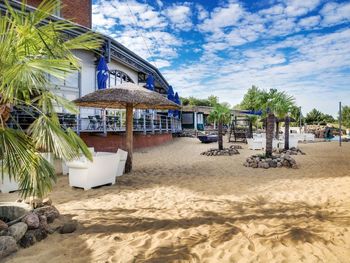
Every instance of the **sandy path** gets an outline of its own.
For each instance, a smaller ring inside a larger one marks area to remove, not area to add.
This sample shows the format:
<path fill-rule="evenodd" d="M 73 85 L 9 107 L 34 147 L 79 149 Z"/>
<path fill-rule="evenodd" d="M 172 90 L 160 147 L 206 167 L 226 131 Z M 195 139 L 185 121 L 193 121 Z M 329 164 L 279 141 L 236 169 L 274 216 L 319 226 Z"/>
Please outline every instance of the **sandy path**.
<path fill-rule="evenodd" d="M 121 177 L 115 186 L 108 186 L 88 191 L 68 187 L 67 177 L 60 177 L 51 198 L 62 213 L 78 220 L 80 224 L 78 230 L 72 234 L 62 235 L 56 234 L 30 248 L 21 250 L 16 254 L 6 259 L 5 262 L 267 262 L 350 262 L 350 143 L 345 143 L 341 149 L 335 143 L 302 144 L 300 148 L 308 155 L 295 157 L 300 166 L 297 170 L 284 168 L 264 170 L 243 167 L 242 163 L 252 152 L 246 149 L 240 150 L 240 155 L 225 157 L 208 157 L 199 155 L 200 152 L 215 145 L 200 144 L 196 139 L 182 138 L 166 145 L 141 151 L 135 154 L 135 168 L 132 174 Z M 17 199 L 16 194 L 1 194 L 0 201 Z"/>

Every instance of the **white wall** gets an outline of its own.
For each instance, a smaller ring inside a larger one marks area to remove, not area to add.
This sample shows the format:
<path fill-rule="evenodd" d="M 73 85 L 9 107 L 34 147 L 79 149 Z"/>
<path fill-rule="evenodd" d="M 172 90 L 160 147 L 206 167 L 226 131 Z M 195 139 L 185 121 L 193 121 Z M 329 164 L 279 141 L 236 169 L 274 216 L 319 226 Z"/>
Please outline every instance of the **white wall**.
<path fill-rule="evenodd" d="M 79 59 L 81 67 L 81 81 L 80 86 L 81 88 L 80 95 L 83 96 L 96 90 L 96 72 L 95 57 L 93 53 L 92 52 L 77 50 L 78 51 L 74 51 L 74 53 Z M 82 108 L 80 113 L 82 118 L 84 118 L 90 115 L 95 115 L 95 110 L 93 109 L 88 109 L 84 108 L 83 110 Z"/>
<path fill-rule="evenodd" d="M 133 80 L 135 84 L 138 84 L 138 73 L 135 71 L 116 61 L 112 60 L 108 65 L 109 70 L 119 70 L 124 72 Z"/>

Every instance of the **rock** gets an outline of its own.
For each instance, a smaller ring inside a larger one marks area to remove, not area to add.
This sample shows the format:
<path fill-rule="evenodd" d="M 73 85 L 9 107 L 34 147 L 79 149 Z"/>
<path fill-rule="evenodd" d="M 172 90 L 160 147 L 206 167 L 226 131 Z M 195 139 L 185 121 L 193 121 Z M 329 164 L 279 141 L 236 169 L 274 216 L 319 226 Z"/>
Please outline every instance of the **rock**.
<path fill-rule="evenodd" d="M 294 164 L 290 167 L 293 169 L 298 169 L 298 166 L 295 164 Z"/>
<path fill-rule="evenodd" d="M 30 230 L 28 231 L 33 231 L 34 237 L 35 235 L 35 239 L 38 243 L 39 242 L 44 239 L 48 236 L 48 232 L 44 229 L 39 228 L 34 230 Z"/>
<path fill-rule="evenodd" d="M 19 241 L 25 234 L 28 228 L 27 224 L 23 223 L 24 222 L 20 222 L 15 224 L 11 226 L 10 226 L 8 230 L 10 235 L 17 241 Z"/>
<path fill-rule="evenodd" d="M 282 161 L 282 165 L 286 167 L 289 167 L 290 166 L 289 161 L 285 159 L 285 160 Z"/>
<path fill-rule="evenodd" d="M 18 199 L 17 198 L 16 202 L 20 203 L 24 201 L 22 199 Z"/>
<path fill-rule="evenodd" d="M 278 162 L 277 165 L 278 168 L 281 168 L 283 166 L 281 162 Z"/>
<path fill-rule="evenodd" d="M 28 229 L 34 229 L 38 228 L 40 223 L 39 218 L 39 216 L 38 215 L 34 213 L 31 213 L 29 214 L 22 219 L 22 222 L 26 223 L 28 225 Z"/>
<path fill-rule="evenodd" d="M 45 206 L 38 208 L 33 211 L 39 216 L 44 216 L 48 219 L 47 220 L 48 223 L 52 223 L 54 220 L 55 219 L 59 217 L 59 211 L 53 206 Z"/>
<path fill-rule="evenodd" d="M 265 163 L 264 161 L 263 166 L 264 169 L 268 169 L 270 167 L 268 163 L 266 161 Z"/>
<path fill-rule="evenodd" d="M 13 237 L 9 236 L 0 236 L 0 259 L 2 259 L 7 256 L 17 251 L 18 249 L 18 247 L 16 241 Z"/>
<path fill-rule="evenodd" d="M 246 167 L 249 167 L 249 162 L 245 162 L 243 165 Z"/>
<path fill-rule="evenodd" d="M 275 168 L 277 167 L 277 162 L 273 161 L 271 161 L 268 163 L 270 167 Z"/>
<path fill-rule="evenodd" d="M 34 197 L 30 197 L 26 199 L 25 202 L 26 203 L 31 205 L 34 209 L 37 208 L 42 207 L 43 205 L 42 200 L 43 199 Z"/>
<path fill-rule="evenodd" d="M 0 231 L 2 231 L 8 229 L 8 226 L 4 221 L 0 220 Z"/>
<path fill-rule="evenodd" d="M 40 220 L 39 227 L 41 229 L 43 229 L 47 231 L 48 232 L 50 232 L 50 228 L 47 222 L 47 220 L 46 216 L 39 216 L 39 222 Z"/>
<path fill-rule="evenodd" d="M 42 202 L 44 206 L 51 206 L 52 204 L 52 200 L 49 198 L 45 198 L 45 200 L 44 198 Z"/>
<path fill-rule="evenodd" d="M 71 222 L 64 223 L 64 225 L 60 228 L 59 233 L 61 234 L 72 233 L 76 230 L 77 226 L 77 223 L 73 221 L 69 221 Z"/>
<path fill-rule="evenodd" d="M 34 233 L 34 230 L 31 230 L 27 231 L 25 235 L 22 238 L 19 243 L 20 246 L 24 248 L 26 248 L 32 246 L 36 241 Z"/>

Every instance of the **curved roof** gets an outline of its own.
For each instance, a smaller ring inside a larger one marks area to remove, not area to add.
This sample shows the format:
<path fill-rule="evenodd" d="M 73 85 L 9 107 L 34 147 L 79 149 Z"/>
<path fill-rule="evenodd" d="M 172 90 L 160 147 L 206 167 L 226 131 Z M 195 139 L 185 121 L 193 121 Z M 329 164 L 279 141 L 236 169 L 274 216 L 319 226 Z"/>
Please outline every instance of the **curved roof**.
<path fill-rule="evenodd" d="M 95 33 L 99 34 L 107 42 L 105 43 L 110 43 L 111 53 L 111 57 L 121 63 L 124 64 L 138 72 L 142 72 L 148 74 L 152 74 L 155 78 L 162 86 L 167 92 L 169 84 L 164 77 L 156 67 L 149 62 L 138 55 L 114 39 L 101 33 L 97 32 Z M 65 32 L 74 36 L 85 33 L 92 30 L 88 28 L 72 22 L 76 27 L 76 29 Z M 14 0 L 9 3 L 14 7 L 20 9 L 21 3 L 22 2 Z M 6 10 L 6 6 L 2 1 L 0 4 L 0 10 Z M 51 20 L 64 20 L 64 19 L 53 15 Z M 28 11 L 35 9 L 34 7 L 26 6 Z"/>

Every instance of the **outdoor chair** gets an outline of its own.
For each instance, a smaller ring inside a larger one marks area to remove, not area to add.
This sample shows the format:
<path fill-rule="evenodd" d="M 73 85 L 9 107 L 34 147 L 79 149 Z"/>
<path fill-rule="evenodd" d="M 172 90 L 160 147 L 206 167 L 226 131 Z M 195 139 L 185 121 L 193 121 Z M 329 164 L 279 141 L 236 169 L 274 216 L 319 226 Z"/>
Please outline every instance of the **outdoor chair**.
<path fill-rule="evenodd" d="M 96 126 L 97 122 L 93 116 L 88 116 L 89 122 L 87 128 L 87 130 L 95 130 L 96 128 Z"/>
<path fill-rule="evenodd" d="M 95 115 L 95 118 L 97 122 L 97 126 L 96 130 L 102 130 L 103 128 L 103 121 L 100 115 Z"/>

